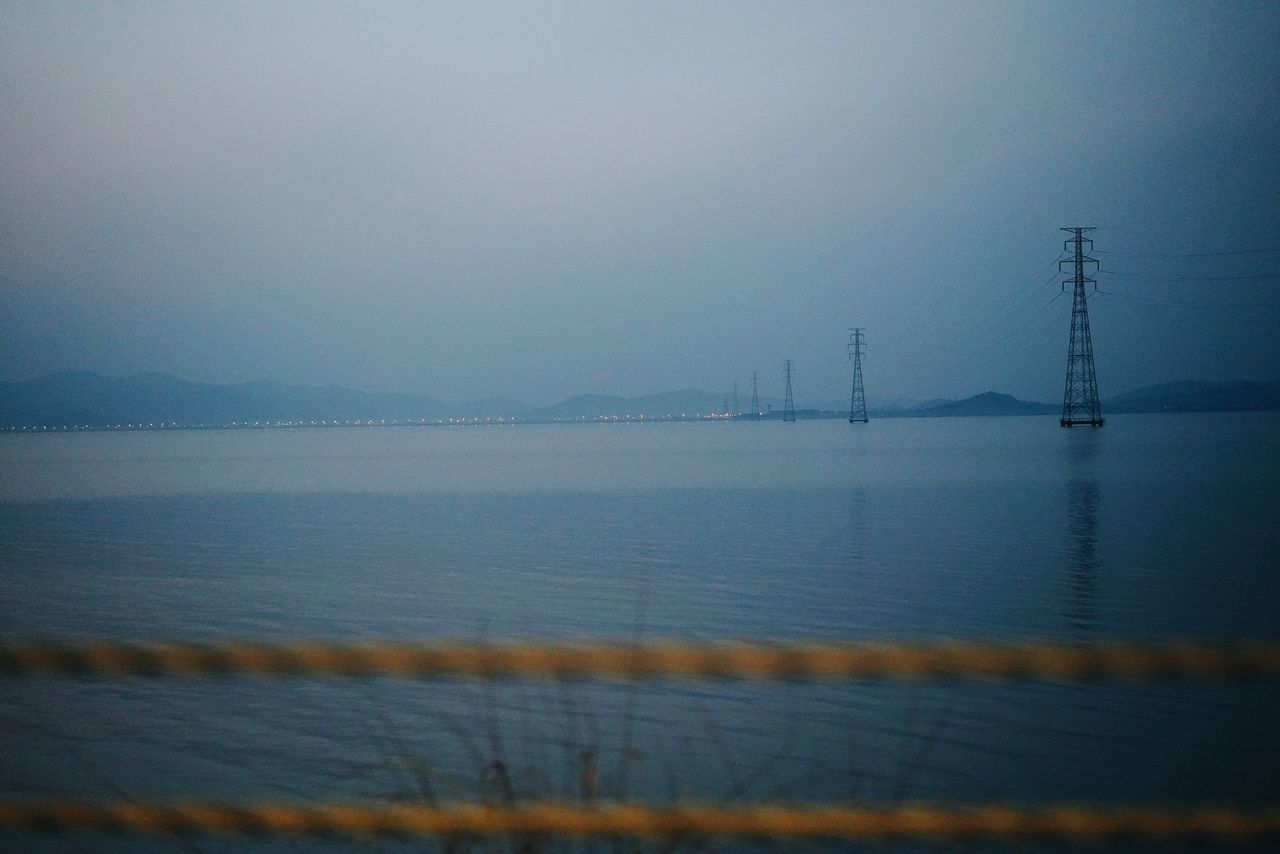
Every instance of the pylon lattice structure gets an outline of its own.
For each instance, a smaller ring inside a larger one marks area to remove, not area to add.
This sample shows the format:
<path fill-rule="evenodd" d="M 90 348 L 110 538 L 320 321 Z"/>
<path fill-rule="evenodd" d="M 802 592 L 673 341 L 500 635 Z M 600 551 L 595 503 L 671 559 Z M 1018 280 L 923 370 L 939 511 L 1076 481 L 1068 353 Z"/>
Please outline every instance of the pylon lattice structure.
<path fill-rule="evenodd" d="M 1062 228 L 1074 236 L 1064 241 L 1064 250 L 1073 256 L 1058 263 L 1061 270 L 1063 264 L 1072 264 L 1072 279 L 1063 281 L 1064 288 L 1070 282 L 1073 286 L 1073 304 L 1062 416 L 1059 422 L 1063 428 L 1081 425 L 1100 427 L 1105 423 L 1100 408 L 1086 296 L 1086 285 L 1093 284 L 1096 293 L 1096 280 L 1085 274 L 1085 264 L 1093 264 L 1095 272 L 1099 262 L 1085 254 L 1086 248 L 1092 252 L 1094 242 L 1085 236 L 1095 229 L 1090 227 Z"/>
<path fill-rule="evenodd" d="M 752 417 L 756 419 L 760 419 L 761 413 L 758 389 L 758 371 L 752 371 Z"/>
<path fill-rule="evenodd" d="M 784 422 L 794 422 L 796 418 L 792 389 L 792 360 L 788 359 L 785 362 L 786 386 L 783 419 Z"/>
<path fill-rule="evenodd" d="M 849 357 L 854 363 L 849 423 L 867 423 L 868 419 L 866 406 L 861 364 L 861 359 L 866 346 L 862 328 L 850 328 L 849 343 Z"/>

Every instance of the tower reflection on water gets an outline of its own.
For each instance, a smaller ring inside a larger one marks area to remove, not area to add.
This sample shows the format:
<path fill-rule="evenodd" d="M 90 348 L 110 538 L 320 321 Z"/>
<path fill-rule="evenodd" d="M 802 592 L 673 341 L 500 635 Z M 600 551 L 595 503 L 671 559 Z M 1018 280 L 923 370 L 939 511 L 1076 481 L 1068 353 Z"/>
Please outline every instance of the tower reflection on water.
<path fill-rule="evenodd" d="M 1072 634 L 1082 639 L 1095 635 L 1098 621 L 1096 599 L 1096 591 L 1100 562 L 1097 531 L 1098 527 L 1099 489 L 1097 481 L 1089 477 L 1068 481 L 1068 532 L 1069 548 L 1066 573 L 1069 595 L 1064 614 Z"/>
<path fill-rule="evenodd" d="M 1098 535 L 1099 521 L 1100 491 L 1095 469 L 1100 437 L 1091 431 L 1086 434 L 1075 434 L 1067 444 L 1066 527 L 1065 572 L 1067 595 L 1062 615 L 1072 636 L 1085 641 L 1096 634 L 1098 626 L 1097 589 L 1101 560 Z"/>

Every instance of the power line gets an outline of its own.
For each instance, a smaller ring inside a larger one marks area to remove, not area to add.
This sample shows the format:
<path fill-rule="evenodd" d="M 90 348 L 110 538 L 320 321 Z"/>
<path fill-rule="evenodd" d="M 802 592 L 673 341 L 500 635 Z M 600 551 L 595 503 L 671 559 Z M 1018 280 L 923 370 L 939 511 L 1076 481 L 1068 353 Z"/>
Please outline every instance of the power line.
<path fill-rule="evenodd" d="M 1105 290 L 1098 290 L 1097 293 L 1124 301 L 1164 307 L 1169 307 L 1203 309 L 1271 309 L 1280 308 L 1280 303 L 1211 303 L 1161 300 L 1142 297 Z"/>
<path fill-rule="evenodd" d="M 993 305 L 968 319 L 960 319 L 959 322 L 966 326 L 975 328 L 974 337 L 980 337 L 1003 326 L 1014 314 L 1025 307 L 1059 277 L 1058 261 L 1065 257 L 1063 252 L 1045 268 L 1053 271 L 1047 279 L 1036 289 L 1029 289 L 1024 292 L 1020 285 L 1015 285 L 1013 291 L 1009 294 L 1010 302 L 1004 315 L 993 319 L 992 311 L 997 307 Z M 949 353 L 961 348 L 963 343 L 953 341 L 952 345 L 939 348 L 931 348 L 927 357 L 916 362 L 904 363 L 904 368 L 930 364 L 946 358 Z M 1024 276 L 1020 274 L 1012 278 L 1020 281 Z M 976 327 L 976 324 L 985 321 L 985 327 Z"/>
<path fill-rule="evenodd" d="M 1104 269 L 1098 271 L 1100 274 L 1139 281 L 1162 282 L 1205 282 L 1259 280 L 1280 279 L 1280 273 L 1253 274 L 1224 276 L 1145 276 Z"/>
<path fill-rule="evenodd" d="M 1111 255 L 1119 257 L 1150 258 L 1178 258 L 1217 257 L 1262 254 L 1269 254 L 1280 253 L 1280 248 L 1261 248 L 1257 249 L 1250 249 L 1195 253 L 1149 253 L 1112 250 L 1094 250 L 1098 254 Z"/>
<path fill-rule="evenodd" d="M 946 359 L 946 364 L 934 370 L 935 375 L 943 377 L 955 376 L 960 373 L 969 373 L 969 368 L 975 363 L 984 359 L 989 359 L 1009 351 L 1014 342 L 1015 336 L 1026 336 L 1035 331 L 1034 327 L 1044 321 L 1053 305 L 1065 292 L 1060 290 L 1054 297 L 1041 305 L 1039 310 L 1027 318 L 1023 323 L 1011 325 L 1000 335 L 984 339 L 965 354 L 953 356 Z M 936 359 L 903 367 L 916 371 L 907 375 L 919 377 L 919 367 L 935 363 L 942 359 Z M 1023 353 L 1018 357 L 1025 361 L 1027 354 Z"/>
<path fill-rule="evenodd" d="M 1012 328 L 1013 332 L 1019 331 L 1019 327 L 1011 322 L 1015 316 L 1023 313 L 1026 308 L 1043 295 L 1043 291 L 1058 280 L 1060 275 L 1058 264 L 1067 255 L 1064 251 L 1050 264 L 1055 271 L 1034 290 L 1029 289 L 1023 297 L 1010 306 L 1006 312 L 978 328 L 963 340 L 956 339 L 951 346 L 936 349 L 928 356 L 913 362 L 902 363 L 901 367 L 908 369 L 916 369 L 933 365 L 945 361 L 954 361 L 954 355 L 966 346 L 967 341 L 977 340 L 991 343 L 990 334 L 998 330 Z M 1009 336 L 1007 334 L 995 340 L 1003 340 Z"/>

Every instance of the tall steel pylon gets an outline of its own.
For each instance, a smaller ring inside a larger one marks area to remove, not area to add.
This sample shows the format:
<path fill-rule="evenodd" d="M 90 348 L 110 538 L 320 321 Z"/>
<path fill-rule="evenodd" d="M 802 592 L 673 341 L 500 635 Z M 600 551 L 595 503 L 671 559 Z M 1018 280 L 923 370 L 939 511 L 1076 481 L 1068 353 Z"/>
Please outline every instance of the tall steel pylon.
<path fill-rule="evenodd" d="M 1086 298 L 1086 284 L 1093 284 L 1096 293 L 1096 280 L 1085 275 L 1085 264 L 1093 264 L 1096 272 L 1098 261 L 1085 254 L 1085 246 L 1092 252 L 1093 242 L 1084 235 L 1096 229 L 1090 227 L 1072 227 L 1061 229 L 1074 235 L 1064 242 L 1064 250 L 1073 256 L 1059 262 L 1059 268 L 1068 263 L 1073 265 L 1073 279 L 1063 281 L 1064 290 L 1068 283 L 1073 284 L 1073 304 L 1062 416 L 1059 422 L 1063 428 L 1081 425 L 1100 427 L 1105 423 L 1100 408 Z"/>
<path fill-rule="evenodd" d="M 848 347 L 849 351 L 849 357 L 854 363 L 849 423 L 867 423 L 868 419 L 865 398 L 861 365 L 861 360 L 866 344 L 862 336 L 863 328 L 850 328 Z"/>
<path fill-rule="evenodd" d="M 732 404 L 732 409 L 730 413 L 734 416 L 741 414 L 739 408 L 738 383 L 735 379 L 733 383 Z"/>
<path fill-rule="evenodd" d="M 794 422 L 796 418 L 792 390 L 792 360 L 788 359 L 785 362 L 786 386 L 783 419 L 784 422 Z"/>
<path fill-rule="evenodd" d="M 752 371 L 752 418 L 759 419 L 761 415 L 758 387 L 758 371 Z"/>

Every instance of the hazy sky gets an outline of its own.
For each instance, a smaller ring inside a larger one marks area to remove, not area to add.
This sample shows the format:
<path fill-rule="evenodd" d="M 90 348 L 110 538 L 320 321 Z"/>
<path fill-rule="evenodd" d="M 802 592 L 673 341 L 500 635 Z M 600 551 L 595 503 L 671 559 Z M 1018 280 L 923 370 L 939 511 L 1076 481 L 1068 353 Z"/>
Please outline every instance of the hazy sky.
<path fill-rule="evenodd" d="M 780 395 L 783 358 L 795 360 L 798 403 L 842 400 L 847 394 L 846 327 L 867 327 L 867 399 L 954 397 L 994 389 L 1037 400 L 1060 400 L 1071 305 L 1052 275 L 1067 225 L 1094 225 L 1104 294 L 1090 301 L 1101 394 L 1174 379 L 1280 378 L 1280 251 L 1169 259 L 1174 254 L 1280 249 L 1280 3 L 1215 3 L 604 3 L 36 3 L 0 4 L 0 379 L 25 379 L 56 370 L 163 371 L 214 383 L 261 379 L 426 393 L 450 400 L 502 395 L 542 404 L 587 391 L 632 395 L 683 387 L 749 392 L 750 371 L 761 371 L 762 394 Z"/>

